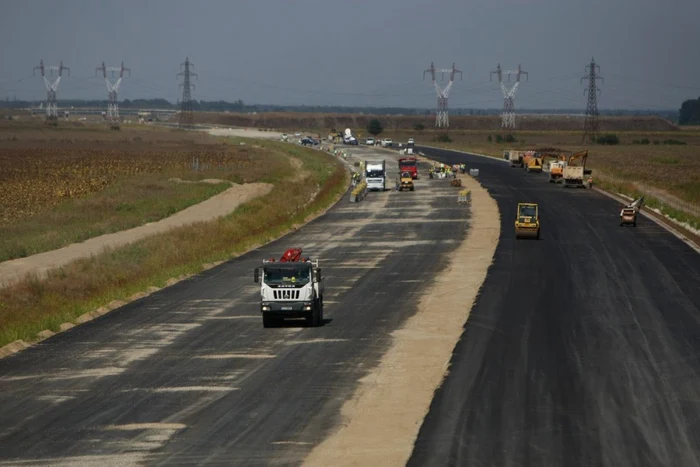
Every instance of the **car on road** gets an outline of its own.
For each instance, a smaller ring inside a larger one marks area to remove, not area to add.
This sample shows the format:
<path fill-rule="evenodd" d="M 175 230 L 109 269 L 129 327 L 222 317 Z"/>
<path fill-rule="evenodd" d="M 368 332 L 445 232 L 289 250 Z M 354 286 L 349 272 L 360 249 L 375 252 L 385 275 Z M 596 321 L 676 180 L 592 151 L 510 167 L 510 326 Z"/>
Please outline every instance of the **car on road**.
<path fill-rule="evenodd" d="M 414 145 L 415 143 L 414 138 L 409 138 L 407 142 L 408 145 Z"/>
<path fill-rule="evenodd" d="M 358 145 L 358 140 L 354 136 L 344 137 L 344 144 L 349 145 Z"/>
<path fill-rule="evenodd" d="M 375 145 L 375 139 L 371 137 L 368 137 L 366 140 L 365 144 L 368 145 Z"/>
<path fill-rule="evenodd" d="M 310 136 L 307 136 L 301 140 L 301 144 L 304 145 L 311 145 L 311 146 L 320 144 L 318 143 L 320 142 L 316 140 Z"/>
<path fill-rule="evenodd" d="M 391 147 L 393 144 L 393 142 L 391 138 L 384 138 L 381 142 L 381 146 L 386 148 L 387 147 Z"/>

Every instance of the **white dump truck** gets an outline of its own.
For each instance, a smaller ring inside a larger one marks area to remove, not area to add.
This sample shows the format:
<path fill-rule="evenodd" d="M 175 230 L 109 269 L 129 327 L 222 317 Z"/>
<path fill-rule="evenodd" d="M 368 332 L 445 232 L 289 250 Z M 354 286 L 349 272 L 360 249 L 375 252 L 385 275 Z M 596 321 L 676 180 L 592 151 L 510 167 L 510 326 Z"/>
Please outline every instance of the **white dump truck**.
<path fill-rule="evenodd" d="M 263 261 L 262 267 L 255 268 L 254 275 L 254 283 L 261 283 L 261 299 L 260 308 L 263 320 L 263 326 L 267 328 L 273 326 L 286 318 L 305 318 L 308 325 L 316 327 L 323 324 L 323 295 L 324 289 L 321 271 L 318 260 L 312 261 L 301 256 L 302 248 L 289 248 L 279 260 L 272 259 Z"/>
<path fill-rule="evenodd" d="M 367 162 L 365 166 L 365 177 L 367 184 L 367 189 L 370 191 L 386 191 L 386 165 L 385 160 L 376 162 Z"/>

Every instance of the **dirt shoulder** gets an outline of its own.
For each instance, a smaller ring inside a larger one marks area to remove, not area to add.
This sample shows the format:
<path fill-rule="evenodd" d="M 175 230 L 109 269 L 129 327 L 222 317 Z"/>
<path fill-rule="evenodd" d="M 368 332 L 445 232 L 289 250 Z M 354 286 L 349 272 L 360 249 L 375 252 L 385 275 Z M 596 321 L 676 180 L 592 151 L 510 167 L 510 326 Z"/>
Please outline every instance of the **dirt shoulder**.
<path fill-rule="evenodd" d="M 449 263 L 420 301 L 417 313 L 399 330 L 394 333 L 394 342 L 377 367 L 361 381 L 356 393 L 341 409 L 344 422 L 340 428 L 312 451 L 303 464 L 311 466 L 344 465 L 361 465 L 404 466 L 408 460 L 422 422 L 427 413 L 435 392 L 446 374 L 453 350 L 461 335 L 465 323 L 494 256 L 500 233 L 500 215 L 496 203 L 476 180 L 468 176 L 461 176 L 465 187 L 471 191 L 471 210 L 470 227 L 466 238 L 450 257 Z"/>
<path fill-rule="evenodd" d="M 36 274 L 40 277 L 49 270 L 63 266 L 75 260 L 88 257 L 101 253 L 105 248 L 122 246 L 155 234 L 162 233 L 177 227 L 198 222 L 208 221 L 231 213 L 239 206 L 255 198 L 266 195 L 272 190 L 273 185 L 265 183 L 251 183 L 253 184 L 235 185 L 223 192 L 198 204 L 189 207 L 167 218 L 127 230 L 97 237 L 59 249 L 0 263 L 0 287 L 5 286 L 29 274 Z"/>

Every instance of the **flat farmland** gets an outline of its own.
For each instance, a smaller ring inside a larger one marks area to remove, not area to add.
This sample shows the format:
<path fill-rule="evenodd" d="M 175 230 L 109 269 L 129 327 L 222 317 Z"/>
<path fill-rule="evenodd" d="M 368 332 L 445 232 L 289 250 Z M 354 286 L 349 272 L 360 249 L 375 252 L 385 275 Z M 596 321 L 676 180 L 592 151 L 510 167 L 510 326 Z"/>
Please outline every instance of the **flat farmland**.
<path fill-rule="evenodd" d="M 110 130 L 101 125 L 60 122 L 58 127 L 47 126 L 40 122 L 3 121 L 0 126 L 0 261 L 21 257 L 57 248 L 107 233 L 119 231 L 159 220 L 226 190 L 234 183 L 251 183 L 265 178 L 271 167 L 281 162 L 279 158 L 268 159 L 264 150 L 248 146 L 234 146 L 203 134 L 142 126 L 123 126 L 121 131 Z"/>

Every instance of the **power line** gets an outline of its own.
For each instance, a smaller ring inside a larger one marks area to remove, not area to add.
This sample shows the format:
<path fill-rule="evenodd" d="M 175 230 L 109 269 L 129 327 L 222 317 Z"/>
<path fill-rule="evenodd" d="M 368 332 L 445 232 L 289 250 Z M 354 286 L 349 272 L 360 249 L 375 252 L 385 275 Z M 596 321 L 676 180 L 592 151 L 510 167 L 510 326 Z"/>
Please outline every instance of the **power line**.
<path fill-rule="evenodd" d="M 47 122 L 54 122 L 58 119 L 57 100 L 57 92 L 62 76 L 63 71 L 67 70 L 70 76 L 70 69 L 64 66 L 61 60 L 60 66 L 45 66 L 42 58 L 40 61 L 40 65 L 34 68 L 34 75 L 37 69 L 40 70 L 47 91 L 46 110 L 46 118 Z M 55 80 L 51 80 L 45 75 L 48 70 L 49 76 L 53 76 L 53 72 L 56 71 L 58 75 Z"/>
<path fill-rule="evenodd" d="M 597 87 L 597 79 L 604 80 L 595 73 L 600 70 L 599 66 L 595 64 L 594 58 L 592 58 L 590 64 L 586 68 L 588 75 L 581 78 L 581 84 L 586 78 L 589 82 L 588 87 L 584 92 L 584 96 L 587 92 L 588 97 L 585 122 L 584 126 L 583 143 L 595 141 L 599 127 L 599 114 L 597 104 L 597 95 L 601 92 Z"/>
<path fill-rule="evenodd" d="M 431 64 L 430 68 L 424 71 L 423 78 L 424 80 L 427 72 L 431 72 L 432 82 L 437 93 L 436 127 L 449 128 L 448 103 L 448 97 L 454 81 L 455 74 L 459 74 L 462 80 L 462 71 L 457 70 L 454 62 L 451 69 L 435 69 L 433 61 Z M 450 73 L 450 79 L 448 84 L 445 88 L 441 88 L 437 83 L 436 78 L 437 71 L 441 73 L 444 80 L 444 73 Z"/>
<path fill-rule="evenodd" d="M 101 71 L 105 81 L 108 91 L 108 108 L 106 117 L 110 123 L 113 129 L 119 129 L 118 91 L 125 71 L 128 71 L 130 77 L 130 69 L 124 67 L 123 61 L 120 67 L 106 67 L 104 61 L 101 67 L 96 68 L 96 73 Z M 112 83 L 107 76 L 107 71 L 111 72 L 113 77 L 116 72 L 119 72 L 119 76 L 116 82 Z"/>
<path fill-rule="evenodd" d="M 518 70 L 502 70 L 499 63 L 497 69 L 491 72 L 490 78 L 491 80 L 495 73 L 498 77 L 499 82 L 503 95 L 504 102 L 502 116 L 502 128 L 510 128 L 515 130 L 515 95 L 519 86 L 521 75 L 525 75 L 529 82 L 529 74 L 521 69 L 521 65 L 518 65 Z M 503 83 L 503 74 L 507 75 L 509 81 L 512 74 L 516 75 L 516 81 L 514 85 L 509 88 Z"/>
<path fill-rule="evenodd" d="M 194 68 L 194 66 L 186 56 L 186 61 L 181 64 L 181 69 L 184 65 L 184 71 L 177 74 L 177 76 L 184 75 L 184 83 L 179 84 L 183 90 L 180 115 L 179 118 L 179 128 L 193 128 L 194 123 L 191 93 L 191 88 L 196 86 L 190 82 L 191 75 L 197 78 L 197 74 L 190 71 L 190 67 Z"/>

